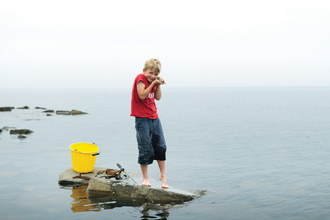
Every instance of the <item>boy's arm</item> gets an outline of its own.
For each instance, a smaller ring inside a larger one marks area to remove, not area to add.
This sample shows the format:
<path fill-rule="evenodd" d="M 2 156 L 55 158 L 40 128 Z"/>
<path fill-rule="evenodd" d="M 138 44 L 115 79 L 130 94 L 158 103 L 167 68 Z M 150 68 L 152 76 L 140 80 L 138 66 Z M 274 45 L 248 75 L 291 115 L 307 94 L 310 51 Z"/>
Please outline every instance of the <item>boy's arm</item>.
<path fill-rule="evenodd" d="M 155 95 L 155 99 L 160 101 L 162 92 L 161 94 L 160 84 L 162 84 L 164 80 L 161 78 L 162 79 L 157 79 L 152 82 L 150 86 L 146 89 L 145 88 L 145 84 L 141 81 L 138 82 L 137 87 L 137 92 L 140 99 L 141 100 L 143 101 L 146 97 L 147 98 L 153 87 L 156 85 Z"/>
<path fill-rule="evenodd" d="M 162 95 L 161 88 L 160 84 L 159 83 L 156 87 L 155 93 L 154 96 L 156 100 L 160 100 Z"/>
<path fill-rule="evenodd" d="M 146 90 L 145 88 L 145 84 L 141 81 L 139 81 L 137 85 L 137 92 L 140 99 L 141 100 L 143 101 L 146 97 L 147 99 L 147 97 L 151 91 L 154 85 L 154 82 L 152 82 L 152 83 Z"/>
<path fill-rule="evenodd" d="M 157 83 L 157 84 L 154 96 L 156 100 L 160 100 L 162 95 L 161 86 L 159 85 L 164 84 L 165 84 L 165 80 L 163 78 L 159 77 L 158 78 L 159 83 Z"/>

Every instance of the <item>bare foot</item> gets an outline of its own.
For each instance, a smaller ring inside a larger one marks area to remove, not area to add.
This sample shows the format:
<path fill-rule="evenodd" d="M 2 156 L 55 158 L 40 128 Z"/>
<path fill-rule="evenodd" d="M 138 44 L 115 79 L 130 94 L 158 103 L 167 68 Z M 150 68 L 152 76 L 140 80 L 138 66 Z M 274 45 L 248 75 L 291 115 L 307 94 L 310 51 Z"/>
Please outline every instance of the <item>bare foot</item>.
<path fill-rule="evenodd" d="M 151 187 L 151 186 L 148 175 L 148 165 L 144 165 L 140 164 L 141 169 L 143 177 L 142 187 L 143 186 Z"/>
<path fill-rule="evenodd" d="M 163 189 L 167 189 L 170 187 L 167 185 L 167 181 L 166 176 L 162 176 L 164 177 L 160 176 L 159 178 L 162 182 L 162 187 Z"/>
<path fill-rule="evenodd" d="M 142 186 L 146 186 L 151 187 L 151 185 L 149 181 L 150 180 L 143 180 Z"/>

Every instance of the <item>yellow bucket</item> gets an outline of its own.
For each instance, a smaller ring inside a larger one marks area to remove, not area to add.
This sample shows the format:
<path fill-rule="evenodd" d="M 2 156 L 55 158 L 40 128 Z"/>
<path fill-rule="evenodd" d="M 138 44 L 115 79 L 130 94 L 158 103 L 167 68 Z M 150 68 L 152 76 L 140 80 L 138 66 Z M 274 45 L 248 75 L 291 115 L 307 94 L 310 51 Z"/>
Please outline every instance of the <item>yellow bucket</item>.
<path fill-rule="evenodd" d="M 70 146 L 73 170 L 79 173 L 88 173 L 93 171 L 95 166 L 96 156 L 99 155 L 99 148 L 97 145 L 88 143 L 75 143 Z"/>

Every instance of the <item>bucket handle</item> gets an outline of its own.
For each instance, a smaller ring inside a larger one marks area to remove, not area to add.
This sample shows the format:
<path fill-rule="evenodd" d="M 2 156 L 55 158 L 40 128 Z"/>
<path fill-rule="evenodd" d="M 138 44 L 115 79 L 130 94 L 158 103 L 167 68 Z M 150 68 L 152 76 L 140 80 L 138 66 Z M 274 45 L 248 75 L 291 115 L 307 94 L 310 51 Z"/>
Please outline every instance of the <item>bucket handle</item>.
<path fill-rule="evenodd" d="M 101 151 L 100 147 L 94 143 L 93 144 L 97 146 L 98 146 L 99 150 L 97 153 L 91 155 L 94 156 L 100 155 Z M 78 151 L 76 148 L 75 151 L 79 153 L 86 154 L 86 153 Z"/>
<path fill-rule="evenodd" d="M 100 147 L 97 145 L 98 146 L 99 150 L 97 153 L 91 155 L 94 156 L 100 155 L 101 151 Z M 92 144 L 96 145 L 95 143 Z"/>

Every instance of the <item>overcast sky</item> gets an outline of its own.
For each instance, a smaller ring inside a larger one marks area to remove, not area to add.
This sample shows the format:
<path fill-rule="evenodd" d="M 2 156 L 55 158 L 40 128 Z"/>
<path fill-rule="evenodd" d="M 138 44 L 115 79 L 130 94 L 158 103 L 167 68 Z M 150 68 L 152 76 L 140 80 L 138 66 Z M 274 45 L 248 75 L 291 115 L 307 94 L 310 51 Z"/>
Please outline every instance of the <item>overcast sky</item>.
<path fill-rule="evenodd" d="M 217 86 L 221 87 L 242 86 L 330 86 L 330 0 L 286 0 L 268 1 L 264 0 L 188 1 L 170 0 L 162 1 L 152 0 L 116 1 L 50 0 L 30 1 L 0 0 L 0 88 L 100 88 L 131 87 L 135 76 L 142 72 L 144 62 L 150 58 L 159 58 L 163 66 L 161 75 L 166 81 L 168 87 L 189 86 Z"/>

